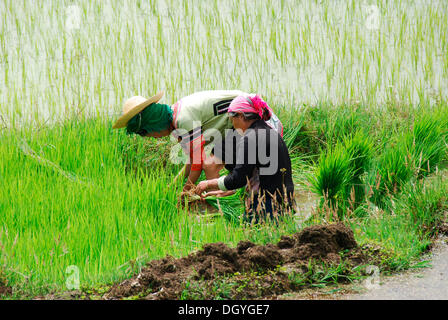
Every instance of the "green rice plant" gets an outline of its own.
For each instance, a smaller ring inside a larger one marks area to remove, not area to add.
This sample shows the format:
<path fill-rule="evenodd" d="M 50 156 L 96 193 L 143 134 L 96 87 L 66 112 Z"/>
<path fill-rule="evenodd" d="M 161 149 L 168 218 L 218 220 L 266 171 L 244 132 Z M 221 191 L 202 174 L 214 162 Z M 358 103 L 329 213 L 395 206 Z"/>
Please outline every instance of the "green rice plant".
<path fill-rule="evenodd" d="M 369 170 L 374 150 L 373 141 L 362 131 L 357 131 L 351 136 L 343 138 L 343 141 L 346 152 L 351 155 L 351 171 L 352 175 L 350 180 L 346 187 L 345 194 L 349 196 L 348 200 L 351 210 L 355 210 L 365 198 L 366 191 L 366 187 L 361 177 Z"/>
<path fill-rule="evenodd" d="M 211 196 L 204 198 L 209 204 L 218 209 L 221 214 L 229 221 L 235 223 L 239 223 L 241 219 L 245 209 L 243 199 L 245 189 L 242 188 L 230 196 L 222 197 Z"/>
<path fill-rule="evenodd" d="M 444 212 L 448 207 L 448 187 L 447 178 L 444 179 L 440 176 L 434 176 L 429 181 L 419 180 L 409 183 L 404 186 L 401 194 L 396 197 L 395 204 L 395 213 L 411 218 L 411 221 L 421 229 L 423 233 L 422 236 L 426 236 L 433 237 L 437 232 L 436 228 L 444 219 Z"/>
<path fill-rule="evenodd" d="M 335 209 L 343 203 L 347 195 L 346 190 L 353 177 L 352 156 L 343 146 L 342 144 L 338 144 L 333 148 L 329 149 L 325 152 L 322 152 L 317 165 L 313 174 L 307 176 L 313 191 L 322 197 L 321 205 L 328 200 L 330 208 Z"/>
<path fill-rule="evenodd" d="M 327 150 L 327 153 L 322 153 L 314 175 L 309 175 L 311 184 L 314 191 L 323 197 L 321 201 L 321 206 L 328 205 L 328 210 L 336 210 L 340 220 L 344 215 L 348 209 L 353 213 L 362 214 L 363 208 L 357 209 L 365 199 L 366 187 L 361 177 L 366 173 L 369 168 L 372 155 L 374 150 L 372 141 L 361 131 L 357 131 L 351 135 L 343 137 L 342 142 L 337 144 L 334 148 Z M 329 203 L 325 204 L 326 200 Z"/>
<path fill-rule="evenodd" d="M 372 132 L 376 134 L 376 130 L 372 130 L 374 123 L 372 120 L 372 112 L 360 105 L 348 105 L 344 104 L 338 105 L 334 105 L 326 103 L 322 103 L 304 110 L 305 121 L 303 127 L 303 131 L 310 137 L 307 143 L 308 149 L 311 154 L 319 154 L 319 150 L 328 146 L 332 146 L 350 136 L 361 130 L 365 132 Z"/>
<path fill-rule="evenodd" d="M 85 286 L 118 281 L 131 274 L 149 260 L 162 257 L 168 254 L 175 256 L 185 255 L 200 248 L 203 243 L 222 241 L 231 244 L 250 237 L 259 241 L 264 237 L 278 238 L 287 226 L 279 225 L 275 229 L 268 225 L 250 230 L 222 219 L 215 219 L 212 224 L 177 204 L 182 182 L 171 183 L 179 165 L 169 164 L 165 166 L 146 160 L 153 152 L 163 156 L 167 152 L 152 140 L 126 136 L 124 132 L 112 130 L 110 120 L 99 118 L 85 120 L 77 119 L 57 123 L 40 130 L 31 127 L 5 131 L 0 134 L 0 185 L 0 263 L 10 285 L 23 294 L 42 294 L 56 290 L 66 290 L 67 268 L 76 267 L 79 271 L 81 285 Z M 238 209 L 243 207 L 240 200 Z"/>
<path fill-rule="evenodd" d="M 431 247 L 433 238 L 437 233 L 437 227 L 444 218 L 444 213 L 448 208 L 448 180 L 445 172 L 426 180 L 411 180 L 402 186 L 402 192 L 393 197 L 394 206 L 389 206 L 382 209 L 371 207 L 369 215 L 361 221 L 355 220 L 350 222 L 354 231 L 356 240 L 361 246 L 365 244 L 380 246 L 385 250 L 390 251 L 391 256 L 382 262 L 392 270 L 404 270 L 421 263 L 421 254 L 425 252 Z"/>
<path fill-rule="evenodd" d="M 283 119 L 287 119 L 282 122 L 284 129 L 284 133 L 283 138 L 290 153 L 303 152 L 307 149 L 305 147 L 308 142 L 307 140 L 310 139 L 309 134 L 304 129 L 305 116 L 305 111 L 300 111 L 294 108 L 292 108 L 289 110 L 280 109 L 279 116 Z"/>
<path fill-rule="evenodd" d="M 347 152 L 352 155 L 353 177 L 358 180 L 368 169 L 370 164 L 371 159 L 375 150 L 373 143 L 370 137 L 362 131 L 357 131 L 352 136 L 343 138 L 344 145 Z"/>
<path fill-rule="evenodd" d="M 127 137 L 120 140 L 119 148 L 126 170 L 134 172 L 142 170 L 148 174 L 157 168 L 174 173 L 179 171 L 182 167 L 182 163 L 178 164 L 172 162 L 170 158 L 171 147 L 173 147 L 173 143 L 168 138 L 156 139 L 142 139 L 138 136 Z"/>
<path fill-rule="evenodd" d="M 373 175 L 371 175 L 370 185 L 371 191 L 371 200 L 378 206 L 383 208 L 386 204 L 388 196 L 399 193 L 403 185 L 411 179 L 413 173 L 412 158 L 407 149 L 404 137 L 400 137 L 396 143 L 388 145 L 384 152 L 374 164 Z"/>
<path fill-rule="evenodd" d="M 355 133 L 358 129 L 361 123 L 361 118 L 363 115 L 361 109 L 356 106 L 346 105 L 341 105 L 331 111 L 334 112 L 331 118 L 330 126 L 326 129 L 328 141 L 334 143 L 343 140 L 344 136 L 349 136 Z M 368 126 L 364 126 L 365 129 Z"/>
<path fill-rule="evenodd" d="M 444 128 L 443 124 L 445 117 L 436 117 L 436 114 L 425 112 L 423 115 L 418 117 L 415 121 L 411 132 L 406 135 L 406 140 L 407 148 L 413 157 L 413 162 L 416 171 L 416 175 L 421 178 L 433 172 L 437 165 L 439 165 L 445 154 L 447 149 L 446 140 L 447 132 L 447 127 Z"/>
<path fill-rule="evenodd" d="M 446 100 L 447 57 L 439 52 L 446 52 L 447 4 L 444 0 L 433 3 L 413 3 L 378 1 L 374 4 L 391 23 L 378 25 L 378 30 L 367 30 L 365 6 L 350 1 L 338 4 L 306 1 L 299 7 L 294 2 L 266 0 L 262 5 L 248 1 L 237 3 L 230 0 L 213 1 L 208 6 L 198 1 L 123 1 L 119 2 L 79 0 L 75 3 L 56 1 L 44 5 L 20 1 L 4 0 L 2 4 L 0 30 L 0 78 L 4 87 L 0 94 L 1 108 L 8 122 L 39 121 L 66 115 L 70 110 L 106 113 L 122 104 L 123 97 L 136 93 L 149 95 L 161 86 L 167 88 L 167 100 L 172 103 L 195 88 L 213 89 L 224 88 L 258 89 L 271 100 L 281 100 L 289 105 L 317 105 L 321 103 L 379 106 L 395 101 L 399 105 L 415 105 L 423 101 L 432 101 L 436 95 Z M 161 72 L 140 73 L 149 65 L 158 65 Z M 150 55 L 151 48 L 157 48 L 159 55 Z M 241 10 L 252 12 L 250 16 L 241 14 Z M 179 10 L 183 14 L 173 15 L 173 10 Z M 58 16 L 53 12 L 65 12 Z"/>

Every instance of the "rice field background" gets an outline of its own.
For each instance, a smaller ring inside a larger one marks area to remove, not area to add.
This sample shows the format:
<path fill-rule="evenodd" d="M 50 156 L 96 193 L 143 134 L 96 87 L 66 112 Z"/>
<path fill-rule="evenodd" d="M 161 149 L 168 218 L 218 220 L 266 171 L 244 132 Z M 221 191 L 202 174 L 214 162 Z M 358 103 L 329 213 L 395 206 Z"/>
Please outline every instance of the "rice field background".
<path fill-rule="evenodd" d="M 118 114 L 125 98 L 137 94 L 149 96 L 161 89 L 166 91 L 164 102 L 173 103 L 183 96 L 199 90 L 221 88 L 237 89 L 261 93 L 273 104 L 293 107 L 325 101 L 333 103 L 360 102 L 370 106 L 379 106 L 389 103 L 415 104 L 423 101 L 433 103 L 446 98 L 448 81 L 447 34 L 447 1 L 280 1 L 183 1 L 177 0 L 149 1 L 47 1 L 5 0 L 0 3 L 0 102 L 3 125 L 24 119 L 44 121 L 53 120 L 74 112 Z"/>
<path fill-rule="evenodd" d="M 279 225 L 246 229 L 222 219 L 209 219 L 177 204 L 181 183 L 171 184 L 181 166 L 167 160 L 172 144 L 169 140 L 143 140 L 111 129 L 112 123 L 121 112 L 123 101 L 134 95 L 150 96 L 162 89 L 167 93 L 161 102 L 171 104 L 198 90 L 235 89 L 261 94 L 285 123 L 285 139 L 290 149 L 297 187 L 305 187 L 309 181 L 319 197 L 333 190 L 330 207 L 338 203 L 343 211 L 332 209 L 314 219 L 315 223 L 333 219 L 327 213 L 343 218 L 348 214 L 365 220 L 352 222 L 358 241 L 375 241 L 395 252 L 394 267 L 404 268 L 430 245 L 422 231 L 438 221 L 426 211 L 427 207 L 438 209 L 446 205 L 447 183 L 442 179 L 427 189 L 418 180 L 436 173 L 446 160 L 448 72 L 448 1 L 179 1 L 62 1 L 2 0 L 0 6 L 0 211 L 0 285 L 5 278 L 18 294 L 39 294 L 68 288 L 68 279 L 77 272 L 82 285 L 89 286 L 113 282 L 130 275 L 146 261 L 167 255 L 182 256 L 206 243 L 220 241 L 235 245 L 242 238 L 264 243 L 301 228 L 294 219 Z M 379 186 L 375 191 L 361 191 L 375 206 L 368 206 L 356 197 L 356 210 L 349 200 L 353 185 Z M 344 152 L 349 149 L 370 161 L 355 162 Z M 391 191 L 398 208 L 391 206 Z"/>

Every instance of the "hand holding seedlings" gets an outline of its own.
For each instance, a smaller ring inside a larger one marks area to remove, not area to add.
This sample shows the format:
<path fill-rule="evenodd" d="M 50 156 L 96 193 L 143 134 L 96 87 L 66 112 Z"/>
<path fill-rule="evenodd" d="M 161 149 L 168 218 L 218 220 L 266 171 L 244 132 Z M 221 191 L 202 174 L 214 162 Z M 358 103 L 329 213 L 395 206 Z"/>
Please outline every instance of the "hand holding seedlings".
<path fill-rule="evenodd" d="M 205 200 L 205 198 L 212 196 L 217 198 L 226 197 L 232 195 L 237 191 L 233 190 L 225 191 L 219 190 L 215 190 L 217 191 L 212 191 L 201 194 L 201 200 Z"/>
<path fill-rule="evenodd" d="M 218 179 L 210 179 L 212 180 L 208 180 L 202 181 L 197 185 L 195 189 L 195 193 L 198 195 L 202 195 L 204 191 L 211 190 L 211 191 L 215 190 L 219 190 L 218 181 Z"/>
<path fill-rule="evenodd" d="M 209 187 L 209 180 L 204 180 L 206 181 L 202 181 L 196 186 L 195 191 L 196 194 L 201 196 L 202 197 L 203 192 L 205 192 Z"/>

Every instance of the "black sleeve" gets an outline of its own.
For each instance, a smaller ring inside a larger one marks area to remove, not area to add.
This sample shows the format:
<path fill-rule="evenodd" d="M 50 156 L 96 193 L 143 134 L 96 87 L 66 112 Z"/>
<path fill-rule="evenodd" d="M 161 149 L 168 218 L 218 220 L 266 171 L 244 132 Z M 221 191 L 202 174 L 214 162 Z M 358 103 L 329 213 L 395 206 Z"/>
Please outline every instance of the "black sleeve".
<path fill-rule="evenodd" d="M 249 149 L 249 143 L 255 143 L 252 139 L 246 136 L 237 146 L 237 151 L 236 164 L 230 174 L 225 177 L 224 182 L 224 186 L 229 190 L 233 190 L 238 189 L 245 186 L 252 176 L 253 172 L 256 167 L 256 163 L 253 161 L 249 161 L 249 159 L 254 159 L 248 155 Z"/>

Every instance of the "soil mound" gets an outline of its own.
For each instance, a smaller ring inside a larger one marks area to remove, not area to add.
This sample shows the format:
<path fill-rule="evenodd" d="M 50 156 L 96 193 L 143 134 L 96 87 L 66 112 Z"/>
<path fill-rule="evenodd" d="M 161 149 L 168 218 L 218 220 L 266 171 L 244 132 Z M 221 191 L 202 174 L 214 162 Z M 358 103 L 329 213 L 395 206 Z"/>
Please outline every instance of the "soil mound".
<path fill-rule="evenodd" d="M 314 258 L 339 262 L 339 257 L 338 253 L 342 250 L 355 248 L 357 245 L 352 230 L 341 224 L 333 224 L 335 225 L 323 226 L 317 225 L 305 229 L 296 235 L 297 236 L 294 253 L 296 254 L 295 258 L 300 260 L 305 259 Z"/>
<path fill-rule="evenodd" d="M 12 294 L 12 288 L 8 286 L 4 285 L 1 285 L 0 283 L 0 297 L 10 295 Z"/>
<path fill-rule="evenodd" d="M 213 243 L 204 245 L 202 250 L 178 259 L 169 256 L 163 259 L 150 261 L 136 277 L 124 281 L 114 286 L 103 298 L 112 299 L 138 295 L 143 298 L 152 299 L 178 299 L 185 287 L 185 282 L 198 280 L 203 281 L 212 280 L 219 276 L 245 272 L 265 272 L 286 264 L 293 267 L 306 265 L 310 259 L 316 259 L 331 263 L 340 263 L 339 251 L 357 248 L 352 230 L 341 223 L 330 225 L 319 225 L 306 228 L 290 237 L 284 235 L 277 244 L 257 245 L 249 241 L 240 241 L 236 248 L 231 248 L 223 243 Z M 284 285 L 281 290 L 286 290 Z"/>

